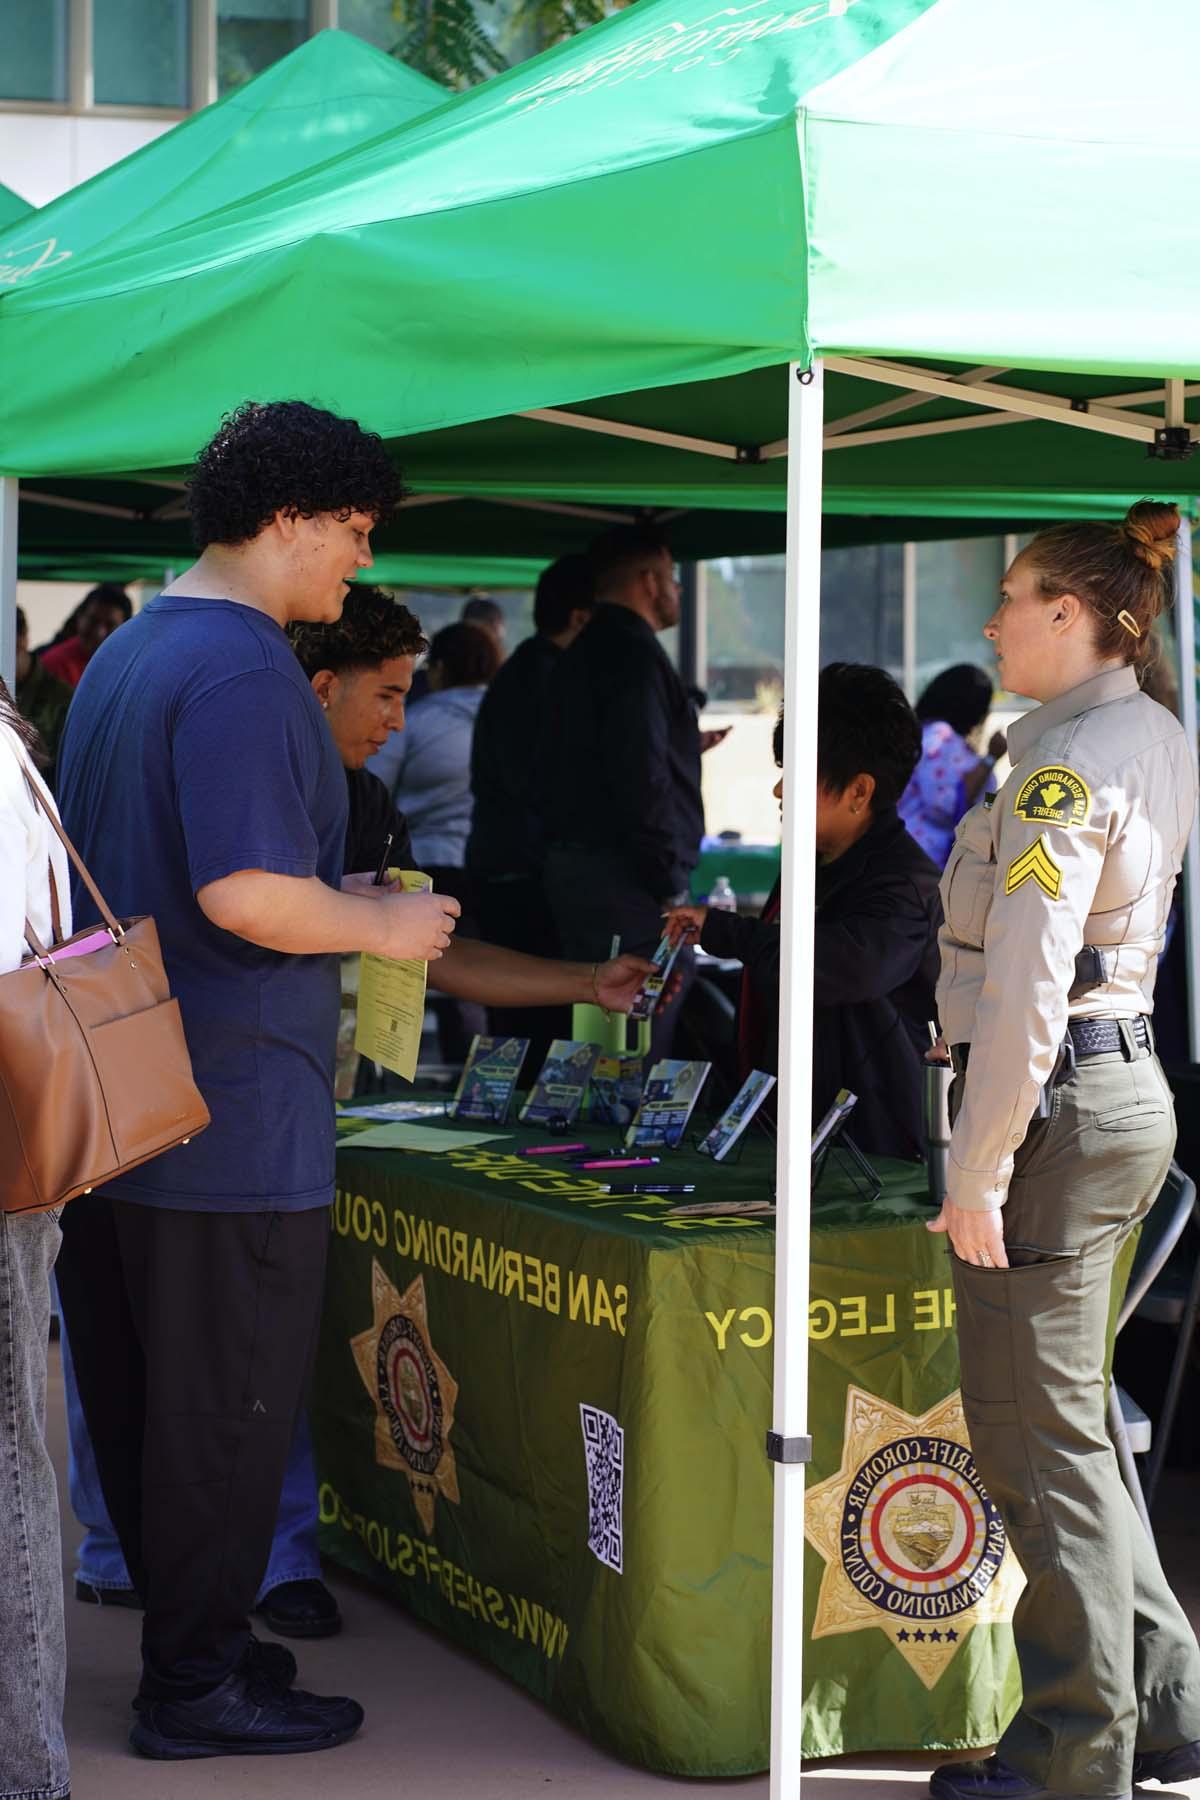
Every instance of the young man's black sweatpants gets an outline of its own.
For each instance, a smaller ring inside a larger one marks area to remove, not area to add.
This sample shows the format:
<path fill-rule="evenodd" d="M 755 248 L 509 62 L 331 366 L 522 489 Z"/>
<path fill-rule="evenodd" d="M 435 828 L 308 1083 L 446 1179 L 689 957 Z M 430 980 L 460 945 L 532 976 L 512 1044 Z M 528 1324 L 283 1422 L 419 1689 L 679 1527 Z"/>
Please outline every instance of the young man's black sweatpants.
<path fill-rule="evenodd" d="M 237 1213 L 165 1209 L 94 1195 L 77 1198 L 64 1211 L 57 1280 L 78 1383 L 106 1501 L 134 1584 L 145 1600 L 142 1693 L 148 1697 L 196 1698 L 218 1686 L 241 1660 L 249 1638 L 248 1616 L 269 1557 L 284 1474 L 300 1406 L 304 1403 L 319 1325 L 329 1227 L 328 1206 L 297 1212 Z"/>

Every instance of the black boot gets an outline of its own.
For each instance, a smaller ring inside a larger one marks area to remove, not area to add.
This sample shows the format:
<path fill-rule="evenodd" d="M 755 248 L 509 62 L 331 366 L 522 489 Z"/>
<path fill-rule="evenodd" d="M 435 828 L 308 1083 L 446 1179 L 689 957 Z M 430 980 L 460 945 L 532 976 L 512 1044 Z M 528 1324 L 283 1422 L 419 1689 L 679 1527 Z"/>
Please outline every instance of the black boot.
<path fill-rule="evenodd" d="M 334 1635 L 342 1630 L 342 1618 L 335 1598 L 321 1580 L 311 1579 L 284 1583 L 269 1590 L 257 1609 L 270 1630 L 281 1636 L 301 1638 L 316 1638 Z"/>
<path fill-rule="evenodd" d="M 78 1577 L 75 1582 L 75 1600 L 86 1604 L 137 1610 L 144 1610 L 142 1598 L 133 1588 L 116 1588 L 98 1587 Z"/>

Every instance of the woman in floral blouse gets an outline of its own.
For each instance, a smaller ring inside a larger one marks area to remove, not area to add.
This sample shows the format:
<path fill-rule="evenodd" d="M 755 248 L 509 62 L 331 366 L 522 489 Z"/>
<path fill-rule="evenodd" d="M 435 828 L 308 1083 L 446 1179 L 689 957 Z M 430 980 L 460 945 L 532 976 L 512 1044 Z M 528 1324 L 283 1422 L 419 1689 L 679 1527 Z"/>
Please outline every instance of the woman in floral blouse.
<path fill-rule="evenodd" d="M 990 677 L 976 665 L 955 665 L 934 677 L 914 708 L 922 727 L 922 755 L 897 809 L 908 831 L 940 869 L 946 866 L 957 824 L 984 791 L 995 791 L 994 765 L 1007 751 L 1004 733 L 994 733 L 984 756 L 969 741 L 982 727 L 992 706 L 993 691 Z"/>

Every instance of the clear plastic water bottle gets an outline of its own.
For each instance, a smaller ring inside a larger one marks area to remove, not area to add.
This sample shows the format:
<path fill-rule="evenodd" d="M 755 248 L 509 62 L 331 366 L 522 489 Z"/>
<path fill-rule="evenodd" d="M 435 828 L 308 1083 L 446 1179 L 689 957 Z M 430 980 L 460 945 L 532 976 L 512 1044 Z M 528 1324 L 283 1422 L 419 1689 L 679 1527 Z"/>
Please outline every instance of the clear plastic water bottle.
<path fill-rule="evenodd" d="M 710 909 L 736 914 L 738 905 L 736 894 L 728 877 L 720 874 L 715 880 L 709 894 L 707 903 Z"/>

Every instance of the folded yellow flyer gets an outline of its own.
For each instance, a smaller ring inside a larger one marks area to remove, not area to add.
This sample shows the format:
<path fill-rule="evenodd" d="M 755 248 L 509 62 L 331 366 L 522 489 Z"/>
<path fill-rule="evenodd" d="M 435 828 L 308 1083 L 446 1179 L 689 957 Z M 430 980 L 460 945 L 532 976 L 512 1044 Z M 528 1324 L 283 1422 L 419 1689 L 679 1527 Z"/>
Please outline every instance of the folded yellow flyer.
<path fill-rule="evenodd" d="M 355 1047 L 364 1056 L 411 1081 L 415 1078 L 425 1009 L 427 963 L 420 959 L 392 960 L 370 954 L 361 955 L 360 966 Z M 405 894 L 431 890 L 432 878 L 420 872 L 388 870 L 388 880 L 399 883 Z"/>

